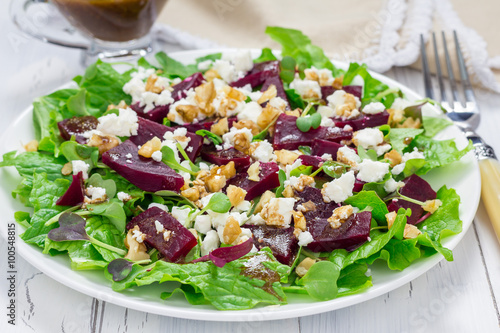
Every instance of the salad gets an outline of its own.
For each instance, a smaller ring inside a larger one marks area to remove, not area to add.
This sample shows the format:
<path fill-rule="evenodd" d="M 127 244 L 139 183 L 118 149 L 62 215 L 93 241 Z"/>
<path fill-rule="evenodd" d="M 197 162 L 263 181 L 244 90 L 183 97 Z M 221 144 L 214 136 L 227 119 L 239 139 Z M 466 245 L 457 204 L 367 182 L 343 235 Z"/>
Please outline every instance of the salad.
<path fill-rule="evenodd" d="M 453 140 L 434 140 L 433 136 L 451 124 L 447 119 L 423 116 L 434 101 L 409 102 L 399 89 L 392 88 L 371 76 L 364 64 L 351 63 L 346 71 L 338 68 L 300 31 L 268 26 L 266 33 L 283 46 L 279 55 L 265 48 L 255 60 L 248 51 L 207 54 L 186 66 L 160 51 L 151 62 L 143 58 L 119 72 L 113 64 L 98 62 L 88 67 L 83 75 L 74 78 L 74 85 L 39 98 L 33 104 L 33 121 L 36 138 L 21 149 L 4 154 L 0 167 L 15 167 L 23 179 L 11 193 L 30 210 L 15 212 L 15 219 L 25 230 L 21 237 L 27 243 L 39 246 L 46 255 L 68 255 L 73 270 L 101 269 L 115 292 L 160 282 L 165 288 L 162 300 L 180 292 L 193 305 L 209 304 L 220 310 L 240 310 L 262 305 L 284 305 L 290 293 L 306 294 L 318 302 L 362 292 L 372 285 L 369 267 L 377 260 L 385 262 L 390 270 L 403 270 L 421 257 L 439 254 L 452 261 L 452 252 L 441 245 L 442 237 L 460 232 L 459 197 L 452 188 L 433 189 L 421 176 L 434 169 L 460 160 L 473 146 L 458 150 Z"/>

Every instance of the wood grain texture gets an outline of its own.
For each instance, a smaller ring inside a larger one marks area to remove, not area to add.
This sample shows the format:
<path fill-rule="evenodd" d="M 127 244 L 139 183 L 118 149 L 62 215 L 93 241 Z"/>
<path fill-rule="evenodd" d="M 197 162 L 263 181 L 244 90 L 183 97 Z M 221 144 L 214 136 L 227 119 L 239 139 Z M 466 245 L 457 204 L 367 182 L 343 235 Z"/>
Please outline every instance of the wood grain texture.
<path fill-rule="evenodd" d="M 170 318 L 128 309 L 89 297 L 64 286 L 47 277 L 21 258 L 17 259 L 18 269 L 17 292 L 18 311 L 17 326 L 7 325 L 3 312 L 0 321 L 0 332 L 75 333 L 168 332 L 205 333 L 274 332 L 301 333 L 320 332 L 497 332 L 500 321 L 497 302 L 500 298 L 500 248 L 481 205 L 474 224 L 454 251 L 455 261 L 450 263 L 443 261 L 429 272 L 400 288 L 367 302 L 324 314 L 279 321 L 239 323 L 208 322 Z M 0 42 L 8 47 L 0 52 L 0 63 L 4 64 L 2 71 L 4 80 L 0 80 L 0 97 L 2 118 L 0 132 L 36 97 L 54 89 L 80 72 L 78 52 L 19 37 L 7 17 L 6 2 L 2 2 L 0 9 L 0 30 L 8 33 L 0 35 Z M 487 92 L 479 91 L 478 96 L 482 110 L 483 119 L 478 131 L 500 154 L 500 144 L 498 133 L 500 96 Z M 422 93 L 423 89 L 420 73 L 410 69 L 395 69 L 386 74 Z M 5 258 L 0 260 L 0 302 L 2 309 L 7 301 L 6 292 L 7 288 Z M 6 246 L 5 241 L 0 239 L 0 253 L 5 253 Z M 13 37 L 21 38 L 17 44 L 12 44 Z M 169 46 L 168 50 L 174 50 L 176 46 Z"/>

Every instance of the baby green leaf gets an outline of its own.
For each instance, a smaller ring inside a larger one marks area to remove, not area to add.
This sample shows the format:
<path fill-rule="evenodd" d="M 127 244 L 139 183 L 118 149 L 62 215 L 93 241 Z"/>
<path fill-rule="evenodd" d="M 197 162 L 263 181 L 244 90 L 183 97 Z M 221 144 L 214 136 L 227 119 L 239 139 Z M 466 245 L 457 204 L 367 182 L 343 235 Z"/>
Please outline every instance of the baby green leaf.
<path fill-rule="evenodd" d="M 231 207 L 231 203 L 228 197 L 224 193 L 218 192 L 217 191 L 210 199 L 206 207 L 204 207 L 204 210 L 211 210 L 217 213 L 225 213 L 229 211 Z"/>
<path fill-rule="evenodd" d="M 207 130 L 199 130 L 195 132 L 197 133 L 195 134 L 202 136 L 202 137 L 206 137 L 212 141 L 215 145 L 220 145 L 223 143 L 223 139 L 219 136 Z"/>

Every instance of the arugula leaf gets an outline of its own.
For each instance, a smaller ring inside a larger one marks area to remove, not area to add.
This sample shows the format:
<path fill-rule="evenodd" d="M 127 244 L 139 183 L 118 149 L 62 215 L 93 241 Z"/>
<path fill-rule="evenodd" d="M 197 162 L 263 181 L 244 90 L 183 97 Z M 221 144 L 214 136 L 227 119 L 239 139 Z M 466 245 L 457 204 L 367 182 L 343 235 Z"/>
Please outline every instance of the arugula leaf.
<path fill-rule="evenodd" d="M 181 165 L 176 159 L 176 155 L 177 153 L 169 147 L 164 145 L 161 149 L 162 155 L 162 162 L 173 169 L 179 171 L 183 171 L 188 173 L 192 175 L 198 174 L 194 171 L 186 168 Z"/>
<path fill-rule="evenodd" d="M 261 62 L 277 60 L 277 59 L 270 48 L 263 48 L 260 56 L 252 61 L 255 63 L 261 63 Z"/>
<path fill-rule="evenodd" d="M 105 269 L 105 277 L 112 282 L 112 290 L 119 291 L 136 286 L 148 285 L 157 282 L 177 281 L 191 286 L 196 294 L 202 294 L 205 300 L 220 310 L 236 310 L 249 309 L 260 303 L 269 304 L 285 304 L 286 297 L 278 280 L 265 281 L 251 274 L 256 270 L 265 272 L 267 276 L 274 276 L 280 280 L 284 278 L 289 272 L 289 267 L 276 262 L 268 252 L 262 250 L 256 254 L 230 262 L 220 268 L 209 262 L 199 262 L 195 264 L 188 264 L 180 265 L 163 261 L 159 261 L 147 266 L 133 265 L 132 270 L 126 278 L 117 282 L 112 280 L 112 275 Z M 245 268 L 252 267 L 252 273 Z M 162 296 L 168 297 L 168 293 Z"/>
<path fill-rule="evenodd" d="M 214 144 L 215 145 L 221 145 L 223 142 L 222 138 L 219 136 L 207 130 L 200 130 L 196 131 L 196 134 L 202 136 L 202 137 L 206 137 L 211 140 Z"/>
<path fill-rule="evenodd" d="M 408 138 L 414 138 L 424 132 L 424 129 L 404 128 L 391 128 L 389 133 L 386 137 L 391 145 L 393 149 L 402 154 L 404 149 L 408 146 L 409 142 L 408 143 Z"/>
<path fill-rule="evenodd" d="M 291 109 L 293 110 L 297 108 L 304 109 L 306 105 L 304 101 L 301 97 L 295 90 L 296 89 L 285 89 L 285 93 L 287 97 L 290 104 Z"/>
<path fill-rule="evenodd" d="M 395 98 L 399 96 L 399 91 L 394 91 L 390 90 L 390 93 L 386 94 L 382 94 L 386 91 L 389 91 L 389 87 L 385 84 L 378 80 L 374 78 L 369 74 L 366 64 L 351 63 L 347 71 L 344 75 L 343 84 L 345 86 L 351 84 L 354 78 L 358 75 L 363 78 L 364 82 L 362 101 L 365 104 L 372 102 L 379 102 L 383 103 L 386 108 L 389 108 L 392 104 L 394 102 Z"/>
<path fill-rule="evenodd" d="M 346 199 L 344 202 L 358 208 L 362 210 L 366 209 L 367 207 L 371 207 L 372 217 L 376 220 L 379 225 L 385 225 L 387 224 L 385 216 L 388 212 L 387 206 L 377 194 L 376 192 L 372 191 L 363 191 Z"/>
<path fill-rule="evenodd" d="M 301 165 L 290 171 L 290 177 L 300 177 L 300 175 L 310 175 L 312 172 L 313 167 L 311 166 L 310 166 Z"/>
<path fill-rule="evenodd" d="M 287 177 L 285 171 L 280 169 L 278 172 L 278 174 L 280 185 L 276 190 L 276 196 L 277 198 L 282 197 L 282 193 L 284 190 L 284 183 L 287 179 Z"/>
<path fill-rule="evenodd" d="M 337 280 L 340 275 L 340 267 L 330 261 L 320 261 L 313 264 L 307 272 L 297 283 L 304 286 L 308 294 L 314 299 L 320 301 L 324 301 L 334 299 L 338 293 Z"/>
<path fill-rule="evenodd" d="M 298 30 L 279 27 L 273 27 L 267 26 L 265 33 L 267 34 L 274 40 L 282 45 L 282 56 L 290 56 L 294 58 L 300 68 L 307 68 L 314 66 L 317 68 L 326 68 L 331 70 L 335 78 L 344 72 L 336 68 L 326 56 L 321 48 L 312 44 L 310 39 Z"/>

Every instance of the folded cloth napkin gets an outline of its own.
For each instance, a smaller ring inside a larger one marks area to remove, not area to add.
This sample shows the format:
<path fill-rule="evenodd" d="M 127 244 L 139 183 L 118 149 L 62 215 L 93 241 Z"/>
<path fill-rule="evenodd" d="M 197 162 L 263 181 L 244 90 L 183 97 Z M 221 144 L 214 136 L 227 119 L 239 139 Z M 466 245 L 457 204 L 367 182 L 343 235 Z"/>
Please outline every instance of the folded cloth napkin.
<path fill-rule="evenodd" d="M 223 46 L 230 47 L 259 48 L 266 47 L 278 48 L 277 44 L 264 34 L 265 26 L 282 26 L 301 30 L 317 45 L 321 46 L 334 60 L 365 62 L 373 71 L 384 72 L 395 66 L 413 66 L 419 69 L 419 37 L 422 32 L 428 42 L 431 32 L 445 30 L 451 39 L 451 30 L 457 30 L 473 82 L 500 93 L 500 39 L 496 38 L 497 15 L 500 11 L 500 1 L 482 0 L 469 1 L 465 0 L 325 0 L 306 1 L 300 0 L 204 0 L 170 0 L 161 14 L 155 30 L 160 38 L 172 43 L 178 43 L 185 48 L 206 48 Z M 427 52 L 432 57 L 434 52 Z"/>

